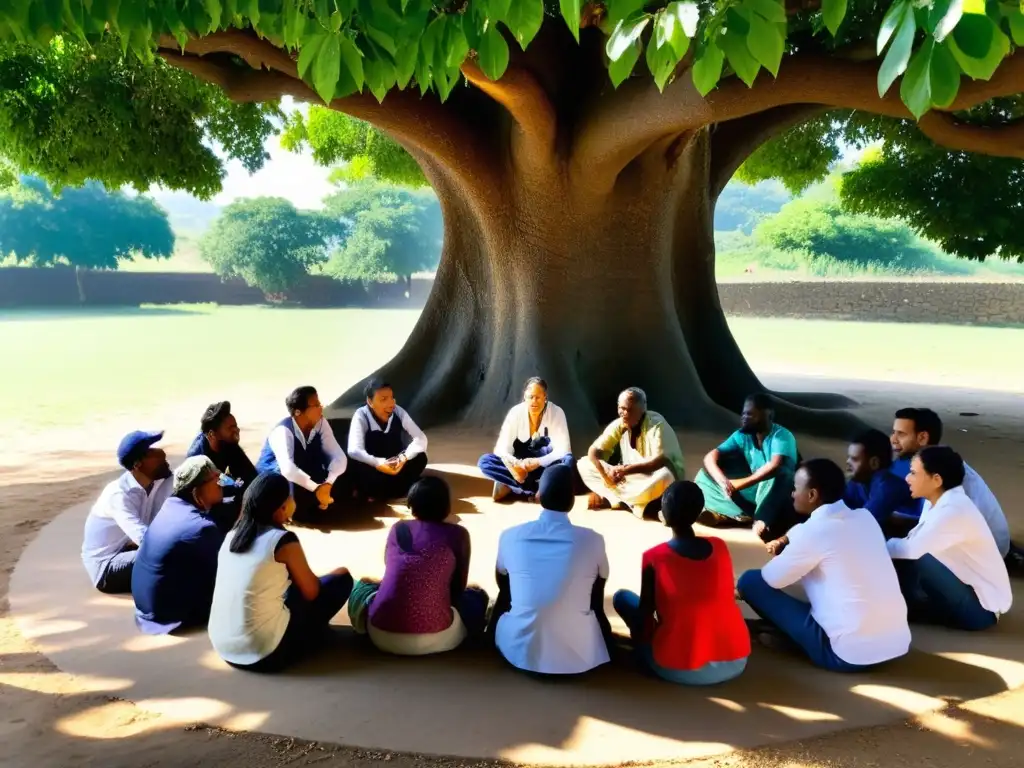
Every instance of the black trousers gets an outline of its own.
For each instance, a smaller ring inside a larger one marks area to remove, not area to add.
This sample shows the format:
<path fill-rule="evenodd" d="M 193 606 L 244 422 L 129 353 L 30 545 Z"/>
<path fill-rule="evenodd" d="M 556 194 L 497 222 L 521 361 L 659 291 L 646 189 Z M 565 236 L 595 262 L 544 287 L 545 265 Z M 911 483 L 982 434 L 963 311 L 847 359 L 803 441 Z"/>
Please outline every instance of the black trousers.
<path fill-rule="evenodd" d="M 350 481 L 360 497 L 367 499 L 386 500 L 406 497 L 410 488 L 421 476 L 428 462 L 427 454 L 420 454 L 408 460 L 400 472 L 396 475 L 385 474 L 374 467 L 351 458 L 346 474 L 350 476 Z"/>

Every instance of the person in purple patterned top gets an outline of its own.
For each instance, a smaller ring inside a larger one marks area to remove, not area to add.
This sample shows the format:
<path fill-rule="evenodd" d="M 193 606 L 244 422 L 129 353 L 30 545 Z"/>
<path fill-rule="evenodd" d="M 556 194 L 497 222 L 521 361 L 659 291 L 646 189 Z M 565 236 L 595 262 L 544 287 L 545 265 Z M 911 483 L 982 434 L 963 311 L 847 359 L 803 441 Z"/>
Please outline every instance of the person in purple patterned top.
<path fill-rule="evenodd" d="M 367 607 L 368 619 L 366 629 L 371 639 L 381 650 L 404 655 L 420 655 L 451 650 L 467 638 L 482 635 L 489 597 L 482 589 L 467 586 L 471 547 L 469 533 L 462 526 L 445 522 L 450 513 L 450 493 L 447 483 L 439 477 L 427 476 L 418 481 L 409 491 L 408 503 L 414 519 L 397 523 L 389 533 L 385 549 L 385 574 L 379 585 L 365 579 L 356 587 L 356 593 Z"/>

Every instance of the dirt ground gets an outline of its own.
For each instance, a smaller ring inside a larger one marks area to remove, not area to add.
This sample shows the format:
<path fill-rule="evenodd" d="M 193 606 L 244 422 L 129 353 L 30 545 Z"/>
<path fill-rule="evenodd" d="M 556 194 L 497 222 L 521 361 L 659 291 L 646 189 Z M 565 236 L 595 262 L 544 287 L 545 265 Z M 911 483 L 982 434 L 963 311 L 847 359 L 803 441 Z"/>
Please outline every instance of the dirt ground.
<path fill-rule="evenodd" d="M 10 576 L 18 557 L 32 536 L 63 508 L 92 499 L 111 474 L 109 450 L 72 450 L 21 463 L 9 442 L 0 458 L 6 469 L 0 477 L 0 721 L 0 764 L 15 766 L 182 766 L 216 764 L 229 768 L 292 765 L 342 765 L 357 768 L 386 764 L 390 767 L 499 765 L 487 763 L 360 750 L 257 734 L 232 733 L 203 726 L 172 727 L 129 702 L 96 691 L 96 682 L 63 674 L 16 630 L 8 614 L 7 594 Z M 1017 766 L 1024 751 L 1024 692 L 1012 691 L 891 726 L 837 732 L 821 738 L 688 763 L 694 767 L 762 768 L 790 766 L 850 768 L 920 766 L 951 767 L 977 762 L 989 766 Z M 949 439 L 985 477 L 1003 503 L 1018 540 L 1024 532 L 1024 496 L 1013 483 L 1024 467 L 1024 411 L 1019 396 L 873 384 L 788 379 L 765 383 L 788 391 L 818 389 L 844 392 L 861 402 L 865 419 L 884 426 L 896 405 L 928 403 L 945 415 Z M 460 443 L 477 437 L 446 434 L 443 451 L 458 455 Z M 246 423 L 247 447 L 254 449 L 266 425 Z M 843 448 L 837 444 L 827 450 L 837 460 Z"/>

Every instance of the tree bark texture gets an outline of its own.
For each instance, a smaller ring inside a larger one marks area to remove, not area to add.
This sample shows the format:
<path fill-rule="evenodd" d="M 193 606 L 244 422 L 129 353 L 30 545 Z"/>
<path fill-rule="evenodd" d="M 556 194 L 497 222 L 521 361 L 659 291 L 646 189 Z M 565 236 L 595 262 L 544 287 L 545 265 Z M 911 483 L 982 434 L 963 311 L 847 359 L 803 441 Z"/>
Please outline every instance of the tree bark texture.
<path fill-rule="evenodd" d="M 365 93 L 335 100 L 328 106 L 378 126 L 416 157 L 439 198 L 444 216 L 444 247 L 434 287 L 415 329 L 398 355 L 377 373 L 391 382 L 402 401 L 424 425 L 452 422 L 493 429 L 519 397 L 526 378 L 538 375 L 548 380 L 551 398 L 565 409 L 572 429 L 583 436 L 614 416 L 616 395 L 628 385 L 645 388 L 651 409 L 661 412 L 676 428 L 730 429 L 746 395 L 763 389 L 732 337 L 719 303 L 714 270 L 713 212 L 717 196 L 744 159 L 770 138 L 829 108 L 860 109 L 899 119 L 909 117 L 897 94 L 880 99 L 874 86 L 877 61 L 790 55 L 777 79 L 764 76 L 751 89 L 730 77 L 706 98 L 698 95 L 685 71 L 661 95 L 647 76 L 634 77 L 614 91 L 608 81 L 601 34 L 585 29 L 578 46 L 562 24 L 547 22 L 525 54 L 514 47 L 508 72 L 491 83 L 470 58 L 463 67 L 465 80 L 442 105 L 432 93 L 422 98 L 411 90 L 388 94 L 382 105 Z M 297 75 L 295 56 L 247 33 L 235 30 L 189 41 L 184 50 L 170 40 L 160 54 L 169 62 L 221 87 L 237 100 L 317 99 Z M 822 434 L 848 434 L 861 423 L 841 407 L 850 401 L 827 395 L 776 394 L 777 417 L 789 426 Z M 1013 131 L 981 134 L 944 113 L 932 113 L 919 124 L 928 137 L 950 148 L 1021 157 Z M 1018 91 L 1024 55 L 1010 56 L 991 81 L 963 83 L 954 107 L 960 109 Z M 363 402 L 359 384 L 331 405 L 336 416 Z"/>

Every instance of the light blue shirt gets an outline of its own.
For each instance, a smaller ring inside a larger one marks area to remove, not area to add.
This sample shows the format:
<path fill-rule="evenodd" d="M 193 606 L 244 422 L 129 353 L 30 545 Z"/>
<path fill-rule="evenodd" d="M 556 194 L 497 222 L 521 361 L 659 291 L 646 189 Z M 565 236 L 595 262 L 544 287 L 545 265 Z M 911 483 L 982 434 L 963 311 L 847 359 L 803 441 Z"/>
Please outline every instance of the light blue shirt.
<path fill-rule="evenodd" d="M 774 423 L 759 448 L 756 443 L 755 436 L 738 430 L 717 447 L 719 453 L 741 453 L 747 462 L 752 473 L 766 465 L 776 454 L 785 457 L 781 468 L 795 473 L 797 462 L 797 445 L 795 436 L 787 429 Z"/>
<path fill-rule="evenodd" d="M 545 674 L 578 674 L 608 662 L 609 656 L 596 616 L 591 609 L 591 596 L 595 579 L 608 577 L 609 569 L 604 538 L 592 529 L 573 525 L 566 513 L 543 510 L 537 520 L 505 530 L 499 539 L 497 571 L 510 576 L 511 610 L 499 618 L 495 634 L 497 647 L 509 662 L 520 669 Z"/>

